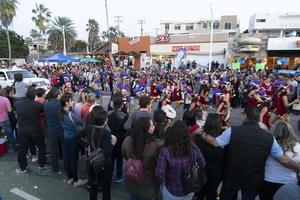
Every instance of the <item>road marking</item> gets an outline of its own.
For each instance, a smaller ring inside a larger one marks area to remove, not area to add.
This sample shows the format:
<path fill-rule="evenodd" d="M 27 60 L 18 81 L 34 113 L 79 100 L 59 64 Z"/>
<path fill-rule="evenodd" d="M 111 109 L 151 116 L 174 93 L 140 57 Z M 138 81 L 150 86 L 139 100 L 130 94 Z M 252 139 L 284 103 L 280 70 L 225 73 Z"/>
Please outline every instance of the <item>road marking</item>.
<path fill-rule="evenodd" d="M 23 191 L 18 188 L 14 188 L 9 191 L 13 193 L 14 193 L 14 194 L 23 198 L 23 199 L 30 200 L 40 200 L 40 199 L 29 194 Z"/>

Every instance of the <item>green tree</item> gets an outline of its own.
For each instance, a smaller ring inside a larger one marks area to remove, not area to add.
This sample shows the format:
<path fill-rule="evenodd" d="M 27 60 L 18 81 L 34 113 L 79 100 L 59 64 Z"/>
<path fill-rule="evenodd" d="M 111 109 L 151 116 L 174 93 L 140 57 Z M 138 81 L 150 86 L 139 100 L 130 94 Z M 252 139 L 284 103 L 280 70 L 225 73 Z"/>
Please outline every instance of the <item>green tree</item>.
<path fill-rule="evenodd" d="M 91 53 L 97 46 L 96 46 L 99 41 L 99 26 L 98 22 L 94 19 L 89 19 L 88 22 L 88 24 L 86 24 L 86 30 L 88 33 L 88 37 L 89 49 Z"/>
<path fill-rule="evenodd" d="M 48 8 L 46 8 L 44 4 L 37 4 L 37 3 L 35 4 L 36 8 L 31 10 L 33 11 L 32 12 L 35 16 L 32 17 L 32 21 L 35 23 L 38 28 L 40 32 L 38 33 L 43 34 L 45 34 L 48 27 L 48 24 L 51 17 L 51 13 Z"/>
<path fill-rule="evenodd" d="M 32 44 L 33 43 L 33 39 L 30 37 L 26 37 L 25 40 L 25 45 L 27 46 Z"/>
<path fill-rule="evenodd" d="M 13 58 L 25 58 L 27 57 L 29 52 L 28 47 L 26 44 L 26 41 L 19 35 L 13 31 L 9 31 L 10 38 L 11 44 L 11 54 Z M 0 28 L 0 57 L 7 57 L 9 56 L 7 51 L 6 50 L 8 47 L 7 39 L 7 35 L 6 30 Z"/>
<path fill-rule="evenodd" d="M 62 28 L 63 26 L 65 31 L 66 43 L 67 49 L 71 49 L 75 44 L 75 40 L 77 36 L 77 33 L 73 22 L 70 18 L 64 17 L 56 17 L 52 23 L 54 25 L 50 25 L 49 29 L 47 32 L 49 35 L 50 48 L 54 50 L 62 50 L 63 48 L 63 39 Z M 61 29 L 59 29 L 57 28 L 61 27 Z"/>
<path fill-rule="evenodd" d="M 40 38 L 41 36 L 41 35 L 38 30 L 34 29 L 31 29 L 30 31 L 30 35 L 32 39 L 36 39 L 35 40 Z"/>
<path fill-rule="evenodd" d="M 9 31 L 8 27 L 12 24 L 13 20 L 13 19 L 16 15 L 16 11 L 18 2 L 18 0 L 0 0 L 0 18 L 2 26 L 5 28 L 7 37 L 7 43 L 9 62 L 10 64 L 11 56 L 11 45 Z"/>
<path fill-rule="evenodd" d="M 81 40 L 77 40 L 76 39 L 75 44 L 71 49 L 72 52 L 86 52 L 87 43 L 85 41 Z"/>
<path fill-rule="evenodd" d="M 102 36 L 103 40 L 107 41 L 116 42 L 117 42 L 118 38 L 120 37 L 124 37 L 124 33 L 120 31 L 119 31 L 117 27 L 110 27 L 108 31 L 104 31 L 102 32 Z"/>

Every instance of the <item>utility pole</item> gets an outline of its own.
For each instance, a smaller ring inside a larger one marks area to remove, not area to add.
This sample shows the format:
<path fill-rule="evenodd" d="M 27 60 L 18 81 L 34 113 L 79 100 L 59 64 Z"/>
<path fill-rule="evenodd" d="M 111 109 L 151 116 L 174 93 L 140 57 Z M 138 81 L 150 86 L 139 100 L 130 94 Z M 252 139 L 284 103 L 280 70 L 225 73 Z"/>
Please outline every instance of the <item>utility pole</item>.
<path fill-rule="evenodd" d="M 147 22 L 146 21 L 144 18 L 143 20 L 139 20 L 138 23 L 139 24 L 141 25 L 141 36 L 143 36 L 143 24 Z"/>
<path fill-rule="evenodd" d="M 120 32 L 120 23 L 123 22 L 123 18 L 122 20 L 123 16 L 115 16 L 115 21 L 117 24 L 118 31 Z"/>

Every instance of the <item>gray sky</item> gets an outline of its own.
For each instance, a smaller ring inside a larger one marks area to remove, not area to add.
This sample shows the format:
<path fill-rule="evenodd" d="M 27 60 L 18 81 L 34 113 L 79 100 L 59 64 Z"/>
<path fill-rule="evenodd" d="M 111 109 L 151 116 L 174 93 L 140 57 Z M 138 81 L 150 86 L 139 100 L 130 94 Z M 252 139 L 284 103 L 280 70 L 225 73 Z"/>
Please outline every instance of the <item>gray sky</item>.
<path fill-rule="evenodd" d="M 209 5 L 210 0 L 108 0 L 109 19 L 110 25 L 116 25 L 114 16 L 123 16 L 123 21 L 121 24 L 121 30 L 127 35 L 131 36 L 140 34 L 140 27 L 137 23 L 139 19 L 146 19 L 147 22 L 144 27 L 144 32 L 153 35 L 156 33 L 155 28 L 158 28 L 160 20 L 196 20 L 202 18 L 210 18 Z M 31 20 L 32 14 L 31 10 L 35 7 L 35 2 L 45 4 L 50 10 L 53 16 L 65 16 L 71 18 L 74 22 L 78 35 L 78 39 L 87 40 L 86 24 L 89 18 L 94 18 L 99 22 L 101 31 L 106 29 L 105 8 L 105 0 L 19 0 L 20 5 L 17 11 L 17 16 L 14 20 L 13 25 L 11 29 L 24 36 L 29 36 L 29 29 L 36 28 Z M 282 1 L 268 0 L 212 0 L 213 4 L 214 16 L 237 14 L 240 21 L 242 31 L 248 28 L 249 17 L 256 12 L 297 12 L 300 8 L 300 0 L 286 0 Z"/>

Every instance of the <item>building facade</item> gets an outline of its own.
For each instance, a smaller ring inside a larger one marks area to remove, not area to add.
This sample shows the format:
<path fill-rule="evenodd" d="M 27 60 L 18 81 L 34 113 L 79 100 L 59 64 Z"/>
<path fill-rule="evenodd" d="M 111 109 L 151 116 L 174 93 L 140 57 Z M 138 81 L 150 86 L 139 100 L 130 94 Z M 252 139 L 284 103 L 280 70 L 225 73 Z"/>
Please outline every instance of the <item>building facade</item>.
<path fill-rule="evenodd" d="M 206 33 L 210 32 L 211 24 L 211 19 L 199 19 L 201 20 L 185 21 L 161 21 L 160 26 L 161 34 L 180 34 L 199 33 Z M 220 18 L 212 20 L 214 21 L 213 26 L 214 32 L 227 32 L 234 33 L 239 32 L 239 22 L 236 15 L 229 15 L 225 16 L 221 16 Z"/>
<path fill-rule="evenodd" d="M 268 33 L 268 37 L 270 38 L 283 37 L 293 37 L 300 36 L 300 13 L 256 13 L 250 18 L 249 23 L 249 32 L 255 32 Z"/>
<path fill-rule="evenodd" d="M 202 66 L 207 66 L 209 62 L 210 44 L 210 34 L 206 33 L 196 33 L 194 34 L 177 34 L 171 35 L 167 34 L 151 37 L 150 44 L 150 50 L 152 63 L 158 61 L 162 62 L 168 60 L 174 62 L 178 52 L 180 49 L 184 49 L 186 53 L 184 60 L 194 61 L 198 64 Z M 212 54 L 212 60 L 221 63 L 225 63 L 225 55 L 228 48 L 228 41 L 229 33 L 216 33 L 213 35 Z"/>

